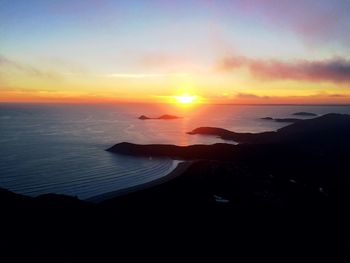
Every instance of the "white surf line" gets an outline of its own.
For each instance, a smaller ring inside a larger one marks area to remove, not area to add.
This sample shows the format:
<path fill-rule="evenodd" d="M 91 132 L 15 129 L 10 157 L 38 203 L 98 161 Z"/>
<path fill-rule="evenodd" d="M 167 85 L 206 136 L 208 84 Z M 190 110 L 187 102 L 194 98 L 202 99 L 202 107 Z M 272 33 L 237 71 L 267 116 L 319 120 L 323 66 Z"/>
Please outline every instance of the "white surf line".
<path fill-rule="evenodd" d="M 146 183 L 122 189 L 115 191 L 110 192 L 85 199 L 85 201 L 88 201 L 94 203 L 99 203 L 103 201 L 117 197 L 123 195 L 153 187 L 161 184 L 171 180 L 183 174 L 193 163 L 193 161 L 182 161 L 174 160 L 174 164 L 177 165 L 171 172 L 164 176 Z"/>

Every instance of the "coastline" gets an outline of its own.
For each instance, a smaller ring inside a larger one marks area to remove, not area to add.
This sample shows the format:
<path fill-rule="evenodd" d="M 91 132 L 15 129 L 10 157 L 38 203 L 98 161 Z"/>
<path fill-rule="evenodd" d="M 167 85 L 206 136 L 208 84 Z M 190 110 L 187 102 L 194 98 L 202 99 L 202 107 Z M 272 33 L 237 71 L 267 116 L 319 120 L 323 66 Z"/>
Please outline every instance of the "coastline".
<path fill-rule="evenodd" d="M 171 172 L 164 176 L 160 178 L 141 184 L 114 191 L 91 197 L 84 200 L 85 201 L 98 204 L 98 203 L 111 199 L 138 191 L 143 190 L 162 184 L 182 175 L 194 162 L 195 161 L 180 161 L 177 165 Z"/>
<path fill-rule="evenodd" d="M 88 237 L 98 233 L 98 240 L 104 240 L 104 234 L 110 235 L 109 240 L 131 240 L 129 247 L 134 248 L 134 242 L 140 241 L 143 247 L 153 237 L 167 245 L 167 240 L 189 240 L 191 245 L 201 242 L 209 244 L 218 240 L 228 240 L 252 247 L 261 247 L 266 243 L 269 249 L 275 248 L 277 244 L 290 247 L 300 244 L 307 248 L 312 244 L 318 248 L 322 245 L 328 247 L 338 241 L 341 246 L 349 245 L 342 240 L 348 240 L 349 217 L 346 209 L 350 199 L 350 179 L 347 175 L 350 150 L 350 115 L 328 114 L 314 119 L 304 120 L 290 125 L 262 139 L 236 145 L 225 144 L 180 146 L 170 145 L 140 145 L 129 143 L 117 144 L 109 149 L 113 153 L 157 158 L 163 156 L 172 160 L 172 165 L 164 171 L 163 176 L 146 183 L 120 190 L 113 188 L 103 194 L 82 200 L 68 196 L 49 194 L 31 198 L 0 189 L 0 207 L 12 239 L 15 230 L 21 235 L 34 236 L 44 243 L 52 246 L 51 240 L 57 241 L 57 248 L 71 241 L 73 250 L 82 242 L 90 242 Z M 213 127 L 203 127 L 198 133 L 209 133 L 213 136 L 239 134 Z M 32 245 L 37 248 L 36 243 L 29 243 L 21 236 L 17 239 L 24 242 L 24 246 Z M 211 232 L 215 234 L 214 238 L 206 238 Z M 187 238 L 187 234 L 193 234 L 193 238 Z M 58 238 L 63 238 L 64 242 L 60 242 Z M 83 245 L 83 252 L 88 247 Z"/>

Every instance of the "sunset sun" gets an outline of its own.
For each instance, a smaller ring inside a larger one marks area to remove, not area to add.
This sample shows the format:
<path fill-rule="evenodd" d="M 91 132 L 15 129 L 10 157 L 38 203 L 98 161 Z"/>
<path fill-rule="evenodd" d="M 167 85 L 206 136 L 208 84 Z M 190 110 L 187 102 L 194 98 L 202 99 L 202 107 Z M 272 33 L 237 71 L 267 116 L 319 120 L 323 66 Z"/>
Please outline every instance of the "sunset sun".
<path fill-rule="evenodd" d="M 182 94 L 184 95 L 175 96 L 176 101 L 179 103 L 184 104 L 188 104 L 192 103 L 196 100 L 196 96 L 191 95 L 187 94 Z"/>

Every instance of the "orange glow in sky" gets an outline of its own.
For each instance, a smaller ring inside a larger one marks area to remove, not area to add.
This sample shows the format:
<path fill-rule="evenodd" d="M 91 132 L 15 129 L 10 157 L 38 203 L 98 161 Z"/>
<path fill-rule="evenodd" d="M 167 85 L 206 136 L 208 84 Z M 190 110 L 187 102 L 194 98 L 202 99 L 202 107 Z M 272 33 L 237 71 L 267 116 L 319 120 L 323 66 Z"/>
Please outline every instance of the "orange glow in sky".
<path fill-rule="evenodd" d="M 184 106 L 198 103 L 231 104 L 276 104 L 301 103 L 350 104 L 350 36 L 344 32 L 350 32 L 349 2 L 340 0 L 298 1 L 249 1 L 249 6 L 244 0 L 226 1 L 176 1 L 132 1 L 58 1 L 14 1 L 3 1 L 0 10 L 1 37 L 0 54 L 0 102 L 120 102 L 173 103 Z"/>

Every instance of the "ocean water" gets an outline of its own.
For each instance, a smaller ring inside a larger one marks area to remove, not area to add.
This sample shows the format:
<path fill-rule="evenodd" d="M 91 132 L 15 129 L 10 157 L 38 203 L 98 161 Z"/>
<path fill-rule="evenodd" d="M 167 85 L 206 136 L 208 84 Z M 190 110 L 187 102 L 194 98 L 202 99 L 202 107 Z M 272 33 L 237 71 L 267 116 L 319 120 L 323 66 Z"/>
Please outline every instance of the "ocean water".
<path fill-rule="evenodd" d="M 31 196 L 36 196 L 47 193 L 53 193 L 71 195 L 83 199 L 141 184 L 157 179 L 167 174 L 176 167 L 176 162 L 167 158 L 143 158 L 119 155 L 105 151 L 108 147 L 124 141 L 143 144 L 160 143 L 181 145 L 202 144 L 210 144 L 223 141 L 212 136 L 188 135 L 187 132 L 201 126 L 220 127 L 239 132 L 258 132 L 275 130 L 288 124 L 259 119 L 268 116 L 279 118 L 292 117 L 293 112 L 304 111 L 312 112 L 320 115 L 333 112 L 350 114 L 350 106 L 249 106 L 227 105 L 196 105 L 192 106 L 136 104 L 98 104 L 0 104 L 0 187 L 19 193 Z M 141 115 L 158 116 L 164 114 L 170 114 L 183 117 L 175 120 L 151 120 L 143 121 L 136 118 Z"/>

